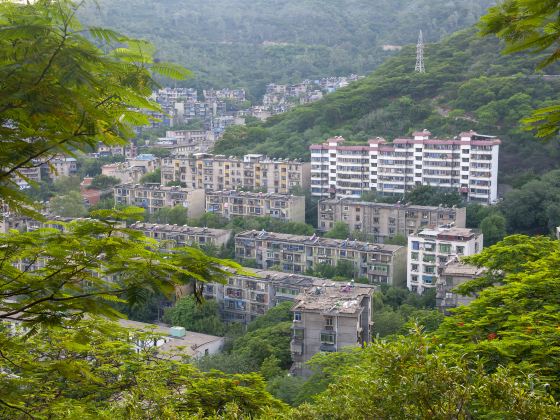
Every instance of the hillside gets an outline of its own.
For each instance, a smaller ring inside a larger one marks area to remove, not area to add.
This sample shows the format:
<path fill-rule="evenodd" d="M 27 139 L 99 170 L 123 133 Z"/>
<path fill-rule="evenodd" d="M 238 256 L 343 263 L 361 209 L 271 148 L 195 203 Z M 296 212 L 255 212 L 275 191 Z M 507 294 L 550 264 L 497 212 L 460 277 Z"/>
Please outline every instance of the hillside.
<path fill-rule="evenodd" d="M 269 119 L 266 124 L 252 127 L 233 127 L 217 146 L 216 152 L 240 155 L 249 151 L 264 153 L 277 157 L 308 158 L 310 144 L 324 141 L 329 135 L 343 135 L 349 140 L 360 142 L 374 136 L 383 136 L 389 140 L 410 133 L 414 130 L 428 128 L 437 136 L 454 136 L 464 130 L 472 129 L 482 133 L 497 135 L 503 140 L 500 159 L 501 178 L 527 171 L 541 172 L 556 167 L 560 157 L 558 141 L 543 145 L 534 140 L 533 133 L 522 131 L 517 122 L 532 109 L 554 100 L 560 86 L 560 78 L 535 75 L 534 70 L 538 57 L 525 55 L 507 56 L 501 55 L 501 46 L 494 38 L 479 38 L 473 28 L 452 35 L 441 42 L 426 45 L 426 74 L 414 74 L 415 51 L 412 46 L 405 48 L 394 57 L 390 58 L 369 76 L 342 89 L 313 104 L 297 108 L 287 113 Z M 548 68 L 548 73 L 560 73 L 556 68 Z"/>
<path fill-rule="evenodd" d="M 445 35 L 473 24 L 494 0 L 341 0 L 124 0 L 118 1 L 98 0 L 99 8 L 92 1 L 82 14 L 87 22 L 116 29 L 128 35 L 149 39 L 154 42 L 161 58 L 178 62 L 195 71 L 196 77 L 189 83 L 194 86 L 247 87 L 253 97 L 261 96 L 266 83 L 298 81 L 307 78 L 355 73 L 365 74 L 371 71 L 391 53 L 383 51 L 382 45 L 402 45 L 416 42 L 419 29 L 423 29 L 426 39 L 436 41 Z"/>

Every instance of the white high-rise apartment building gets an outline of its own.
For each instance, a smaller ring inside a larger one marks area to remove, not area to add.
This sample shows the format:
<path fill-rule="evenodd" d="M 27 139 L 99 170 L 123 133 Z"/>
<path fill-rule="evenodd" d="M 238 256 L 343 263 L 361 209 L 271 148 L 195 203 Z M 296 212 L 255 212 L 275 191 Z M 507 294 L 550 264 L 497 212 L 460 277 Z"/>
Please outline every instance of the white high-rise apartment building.
<path fill-rule="evenodd" d="M 493 136 L 480 135 L 473 131 L 462 133 L 453 139 L 430 139 L 431 133 L 425 130 L 413 133 L 413 138 L 397 138 L 391 144 L 382 138 L 370 139 L 367 145 L 344 145 L 345 138 L 341 137 L 330 138 L 325 143 L 311 145 L 311 194 L 318 197 L 346 197 L 359 198 L 364 192 L 373 191 L 386 195 L 401 195 L 419 185 L 429 185 L 459 192 L 466 200 L 483 204 L 495 203 L 497 199 L 498 158 L 501 141 Z"/>
<path fill-rule="evenodd" d="M 408 237 L 407 280 L 407 287 L 412 291 L 421 294 L 426 289 L 435 287 L 446 265 L 451 258 L 473 255 L 481 252 L 483 245 L 483 235 L 468 228 L 446 227 L 442 226 L 434 229 L 425 229 Z"/>

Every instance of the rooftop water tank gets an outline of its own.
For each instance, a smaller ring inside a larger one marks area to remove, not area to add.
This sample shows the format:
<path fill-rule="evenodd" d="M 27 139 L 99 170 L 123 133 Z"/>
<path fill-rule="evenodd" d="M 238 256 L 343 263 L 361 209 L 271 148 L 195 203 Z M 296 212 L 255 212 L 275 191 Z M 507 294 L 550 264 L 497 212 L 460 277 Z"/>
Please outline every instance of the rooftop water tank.
<path fill-rule="evenodd" d="M 178 326 L 174 326 L 170 328 L 170 334 L 172 337 L 181 338 L 185 336 L 186 335 L 186 331 L 184 327 Z"/>

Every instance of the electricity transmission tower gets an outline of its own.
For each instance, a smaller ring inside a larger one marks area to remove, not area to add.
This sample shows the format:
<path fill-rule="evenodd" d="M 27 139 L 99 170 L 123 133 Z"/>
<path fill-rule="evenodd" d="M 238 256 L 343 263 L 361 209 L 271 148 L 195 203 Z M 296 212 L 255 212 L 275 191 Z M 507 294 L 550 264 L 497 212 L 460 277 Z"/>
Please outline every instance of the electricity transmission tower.
<path fill-rule="evenodd" d="M 417 45 L 417 55 L 416 59 L 415 72 L 420 73 L 425 73 L 424 60 L 424 46 L 422 30 L 420 30 Z"/>

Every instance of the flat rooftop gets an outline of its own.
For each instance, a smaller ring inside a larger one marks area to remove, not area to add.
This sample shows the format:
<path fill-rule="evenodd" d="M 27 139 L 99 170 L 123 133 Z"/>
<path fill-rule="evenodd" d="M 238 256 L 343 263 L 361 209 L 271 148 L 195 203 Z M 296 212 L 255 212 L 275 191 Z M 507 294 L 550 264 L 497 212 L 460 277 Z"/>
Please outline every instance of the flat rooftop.
<path fill-rule="evenodd" d="M 392 245 L 363 242 L 349 239 L 343 240 L 326 238 L 315 235 L 311 236 L 295 235 L 291 234 L 252 230 L 243 232 L 236 235 L 236 239 L 273 240 L 294 243 L 301 245 L 314 246 L 320 246 L 334 248 L 342 248 L 361 251 L 376 251 L 393 253 L 404 247 L 397 245 Z"/>
<path fill-rule="evenodd" d="M 364 298 L 371 296 L 376 289 L 375 286 L 355 285 L 340 283 L 326 284 L 322 286 L 314 286 L 305 290 L 306 291 L 297 297 L 298 300 L 291 311 L 315 311 L 330 315 L 354 314 L 359 312 L 363 309 L 361 303 Z"/>
<path fill-rule="evenodd" d="M 172 233 L 191 235 L 198 235 L 219 236 L 225 234 L 232 234 L 231 230 L 200 227 L 193 227 L 185 225 L 181 226 L 177 225 L 162 224 L 158 224 L 139 222 L 137 222 L 129 226 L 130 229 L 145 231 Z"/>
<path fill-rule="evenodd" d="M 166 343 L 158 347 L 158 350 L 165 352 L 178 352 L 185 355 L 194 356 L 197 354 L 196 349 L 204 345 L 217 341 L 223 340 L 223 337 L 214 336 L 195 332 L 187 331 L 185 337 L 172 337 L 170 334 L 170 328 L 163 326 L 135 321 L 129 320 L 121 319 L 118 321 L 121 327 L 142 332 L 151 333 L 163 336 L 167 339 Z"/>
<path fill-rule="evenodd" d="M 338 204 L 357 206 L 376 207 L 383 208 L 412 210 L 423 211 L 448 211 L 446 212 L 455 211 L 459 208 L 455 207 L 450 207 L 428 206 L 416 205 L 409 203 L 387 203 L 371 202 L 356 200 L 345 198 L 341 198 L 337 199 L 331 199 L 321 200 L 318 204 L 340 205 Z"/>
<path fill-rule="evenodd" d="M 292 194 L 270 193 L 260 192 L 249 192 L 233 190 L 224 190 L 222 191 L 215 191 L 207 192 L 206 195 L 208 197 L 217 197 L 215 196 L 224 197 L 231 197 L 254 198 L 259 199 L 263 198 L 280 199 L 300 199 L 304 200 L 306 198 L 303 196 L 295 196 Z"/>

